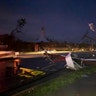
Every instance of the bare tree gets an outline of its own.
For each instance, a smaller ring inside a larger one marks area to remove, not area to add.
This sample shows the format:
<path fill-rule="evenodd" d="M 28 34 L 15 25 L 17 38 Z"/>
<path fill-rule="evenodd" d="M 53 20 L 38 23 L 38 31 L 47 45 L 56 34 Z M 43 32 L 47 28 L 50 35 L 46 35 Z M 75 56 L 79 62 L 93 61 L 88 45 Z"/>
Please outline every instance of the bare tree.
<path fill-rule="evenodd" d="M 16 34 L 18 33 L 22 33 L 22 29 L 26 23 L 26 19 L 24 18 L 20 18 L 22 19 L 18 19 L 17 22 L 16 28 L 14 28 L 11 32 L 9 36 L 8 43 L 10 49 L 17 49 L 16 48 L 15 44 L 16 45 L 17 45 L 21 42 L 18 42 L 19 39 L 16 38 Z M 15 46 L 15 48 L 13 47 Z"/>
<path fill-rule="evenodd" d="M 15 37 L 15 34 L 18 33 L 22 33 L 22 31 L 21 30 L 26 23 L 26 19 L 24 18 L 20 18 L 22 19 L 18 19 L 17 22 L 16 28 L 12 30 L 11 34 L 10 35 L 14 37 Z"/>

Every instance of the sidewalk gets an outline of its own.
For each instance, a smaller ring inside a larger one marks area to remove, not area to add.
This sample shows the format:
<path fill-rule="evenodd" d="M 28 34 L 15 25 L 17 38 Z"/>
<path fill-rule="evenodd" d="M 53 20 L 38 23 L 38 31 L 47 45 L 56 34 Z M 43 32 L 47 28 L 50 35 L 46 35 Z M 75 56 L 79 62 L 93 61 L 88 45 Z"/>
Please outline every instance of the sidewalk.
<path fill-rule="evenodd" d="M 74 83 L 67 86 L 61 89 L 60 89 L 52 94 L 48 95 L 49 96 L 96 96 L 96 72 L 95 74 L 88 76 L 87 75 L 83 76 L 82 77 L 82 78 Z"/>

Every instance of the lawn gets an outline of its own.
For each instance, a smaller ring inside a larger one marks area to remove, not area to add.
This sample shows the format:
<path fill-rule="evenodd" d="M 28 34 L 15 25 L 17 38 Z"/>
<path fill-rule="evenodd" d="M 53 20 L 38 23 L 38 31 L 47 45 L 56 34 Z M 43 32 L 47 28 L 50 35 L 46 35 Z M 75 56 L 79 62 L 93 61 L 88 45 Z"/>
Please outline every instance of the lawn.
<path fill-rule="evenodd" d="M 72 83 L 79 79 L 84 75 L 86 75 L 84 74 L 88 75 L 92 74 L 96 72 L 96 67 L 87 67 L 80 70 L 74 71 L 73 70 L 71 71 L 66 71 L 68 72 L 63 71 L 59 76 L 55 78 L 50 80 L 38 85 L 38 86 L 33 87 L 21 92 L 22 93 L 18 93 L 17 95 L 14 96 L 50 96 L 51 93 L 56 91 L 61 88 L 67 86 L 67 85 Z"/>

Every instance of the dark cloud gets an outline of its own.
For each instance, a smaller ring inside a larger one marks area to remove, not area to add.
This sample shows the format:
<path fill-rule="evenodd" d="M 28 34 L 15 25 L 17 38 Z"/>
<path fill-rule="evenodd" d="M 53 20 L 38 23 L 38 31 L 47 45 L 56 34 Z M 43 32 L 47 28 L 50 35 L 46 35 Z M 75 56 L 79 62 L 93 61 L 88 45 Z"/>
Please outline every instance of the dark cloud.
<path fill-rule="evenodd" d="M 24 33 L 23 35 L 19 34 L 16 36 L 22 37 L 22 39 L 30 41 L 39 37 L 41 28 L 43 26 L 45 27 L 46 35 L 51 38 L 55 38 L 60 41 L 60 40 L 64 41 L 65 40 L 75 41 L 79 40 L 84 33 L 88 30 L 88 23 L 93 22 L 95 22 L 96 18 L 96 11 L 95 13 L 96 5 L 96 1 L 94 0 L 0 0 L 0 33 L 10 33 L 12 29 L 14 29 L 16 25 L 16 23 L 18 19 L 23 17 L 26 18 L 27 23 L 24 27 L 23 32 Z"/>

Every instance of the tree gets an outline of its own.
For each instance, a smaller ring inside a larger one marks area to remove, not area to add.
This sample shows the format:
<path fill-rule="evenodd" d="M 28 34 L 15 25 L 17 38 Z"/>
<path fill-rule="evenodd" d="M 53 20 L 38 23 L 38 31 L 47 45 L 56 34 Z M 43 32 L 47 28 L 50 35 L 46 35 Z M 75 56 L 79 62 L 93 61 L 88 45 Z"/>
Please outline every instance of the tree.
<path fill-rule="evenodd" d="M 18 46 L 17 42 L 19 41 L 17 39 L 16 36 L 17 33 L 22 33 L 22 29 L 23 27 L 26 23 L 26 19 L 24 18 L 20 18 L 22 19 L 18 19 L 17 22 L 16 28 L 14 28 L 11 32 L 9 36 L 9 40 L 7 41 L 10 41 L 8 45 L 9 45 L 9 48 L 14 49 L 15 49 L 14 46 L 15 45 L 17 45 Z M 20 47 L 21 46 L 19 46 L 19 47 Z"/>
<path fill-rule="evenodd" d="M 20 18 L 22 19 L 18 19 L 17 22 L 16 28 L 12 30 L 12 31 L 10 35 L 15 37 L 16 32 L 17 33 L 21 33 L 22 31 L 21 30 L 26 23 L 26 19 L 24 18 Z"/>

